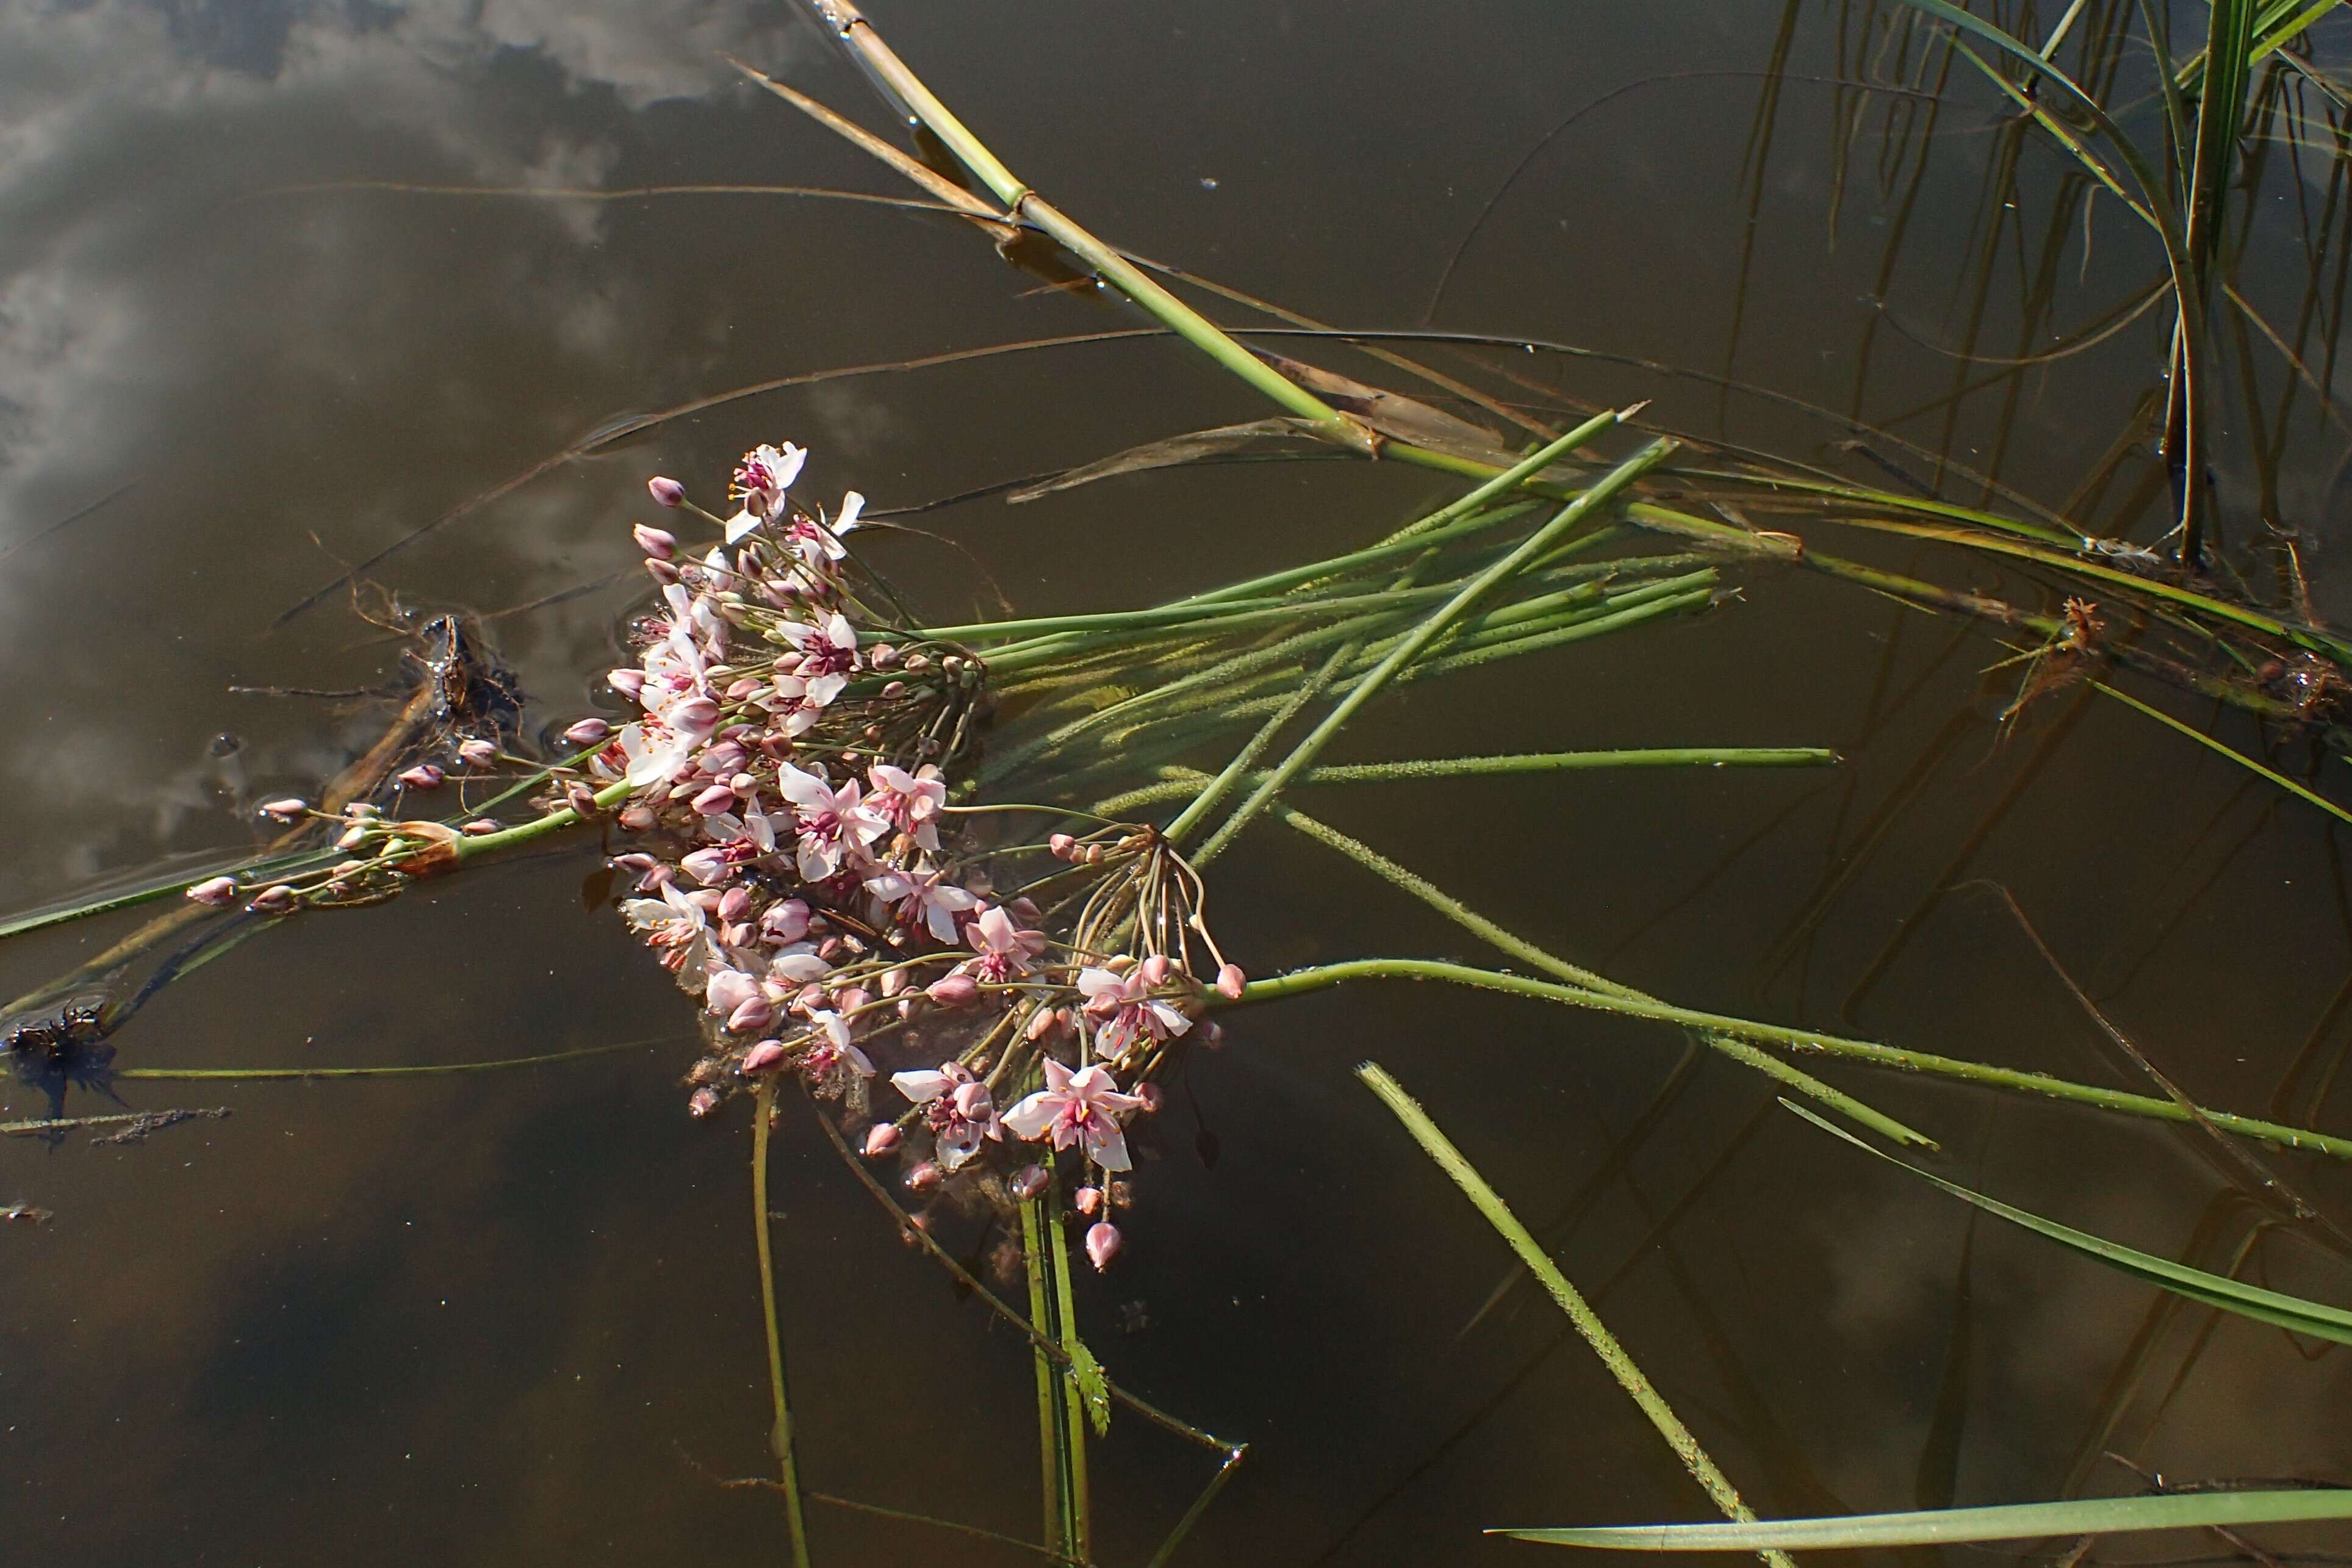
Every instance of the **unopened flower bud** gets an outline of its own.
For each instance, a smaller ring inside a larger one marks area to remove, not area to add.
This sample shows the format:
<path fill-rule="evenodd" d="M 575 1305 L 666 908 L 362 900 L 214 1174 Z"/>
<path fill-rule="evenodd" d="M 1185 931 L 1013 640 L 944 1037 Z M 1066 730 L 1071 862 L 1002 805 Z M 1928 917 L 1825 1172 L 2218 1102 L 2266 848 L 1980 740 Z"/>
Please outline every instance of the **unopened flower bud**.
<path fill-rule="evenodd" d="M 462 825 L 459 830 L 463 835 L 470 837 L 485 837 L 501 831 L 501 824 L 491 818 L 475 818 Z"/>
<path fill-rule="evenodd" d="M 647 480 L 648 492 L 655 502 L 667 509 L 674 509 L 679 506 L 685 498 L 685 488 L 678 480 L 664 476 L 654 476 Z"/>
<path fill-rule="evenodd" d="M 951 1099 L 957 1112 L 971 1121 L 984 1121 L 992 1110 L 992 1097 L 985 1083 L 970 1082 L 958 1085 L 952 1092 Z"/>
<path fill-rule="evenodd" d="M 284 884 L 274 884 L 262 889 L 253 897 L 247 907 L 253 912 L 269 914 L 282 913 L 291 910 L 296 902 L 293 889 Z"/>
<path fill-rule="evenodd" d="M 863 1152 L 868 1157 L 880 1157 L 896 1150 L 901 1142 L 901 1135 L 898 1127 L 891 1122 L 876 1122 L 869 1130 L 863 1142 Z"/>
<path fill-rule="evenodd" d="M 1024 1032 L 1026 1039 L 1033 1043 L 1041 1041 L 1056 1027 L 1056 1016 L 1055 1010 L 1042 1007 L 1032 1016 Z"/>
<path fill-rule="evenodd" d="M 617 815 L 616 819 L 620 826 L 630 832 L 645 832 L 654 828 L 657 820 L 655 812 L 649 807 L 641 804 L 632 804 L 623 808 Z"/>
<path fill-rule="evenodd" d="M 456 750 L 459 759 L 471 767 L 487 767 L 496 763 L 499 750 L 495 742 L 486 738 L 475 737 L 461 742 Z"/>
<path fill-rule="evenodd" d="M 797 942 L 806 933 L 809 925 L 810 910 L 806 901 L 797 899 L 780 900 L 763 911 L 759 921 L 763 933 L 772 939 L 786 943 Z"/>
<path fill-rule="evenodd" d="M 369 824 L 354 823 L 337 837 L 336 848 L 348 852 L 356 849 L 369 838 L 374 830 Z"/>
<path fill-rule="evenodd" d="M 979 986 L 970 975 L 951 973 L 926 987 L 926 994 L 934 1002 L 943 1006 L 959 1007 L 969 1005 L 978 999 Z"/>
<path fill-rule="evenodd" d="M 877 669 L 888 669 L 898 662 L 898 651 L 895 646 L 887 642 L 874 644 L 866 653 L 869 666 Z"/>
<path fill-rule="evenodd" d="M 944 1172 L 937 1163 L 926 1161 L 914 1167 L 906 1176 L 906 1184 L 910 1189 L 920 1192 L 937 1187 L 944 1178 Z"/>
<path fill-rule="evenodd" d="M 636 700 L 642 693 L 646 679 L 643 670 L 635 668 L 616 668 L 607 673 L 606 681 L 610 688 L 629 700 Z"/>
<path fill-rule="evenodd" d="M 1172 969 L 1172 963 L 1166 954 L 1154 952 L 1145 959 L 1141 967 L 1142 976 L 1147 985 L 1157 987 L 1165 984 Z"/>
<path fill-rule="evenodd" d="M 730 924 L 741 921 L 752 904 L 752 894 L 748 888 L 738 885 L 728 889 L 722 893 L 718 912 L 720 919 Z"/>
<path fill-rule="evenodd" d="M 1229 963 L 1222 966 L 1216 977 L 1214 988 L 1220 995 L 1229 1000 L 1238 1000 L 1242 995 L 1247 979 L 1239 965 Z"/>
<path fill-rule="evenodd" d="M 649 559 L 667 563 L 673 557 L 677 543 L 675 536 L 665 531 L 640 524 L 633 527 L 633 534 L 637 543 Z"/>
<path fill-rule="evenodd" d="M 562 739 L 571 743 L 583 746 L 600 746 L 611 734 L 611 727 L 607 721 L 600 717 L 592 716 L 576 721 L 562 732 Z"/>
<path fill-rule="evenodd" d="M 214 907 L 225 907 L 236 901 L 239 888 L 234 879 L 226 876 L 218 876 L 193 885 L 185 890 L 185 896 L 194 902 Z"/>
<path fill-rule="evenodd" d="M 1225 1041 L 1224 1029 L 1213 1019 L 1203 1019 L 1197 1026 L 1194 1037 L 1198 1039 L 1208 1048 L 1213 1050 L 1222 1048 Z"/>
<path fill-rule="evenodd" d="M 566 784 L 564 790 L 566 804 L 575 816 L 584 820 L 594 818 L 601 812 L 594 793 L 585 784 L 572 780 Z"/>
<path fill-rule="evenodd" d="M 666 587 L 678 581 L 678 572 L 675 565 L 665 560 L 649 556 L 645 563 L 648 574 L 658 585 Z"/>
<path fill-rule="evenodd" d="M 1077 1189 L 1073 1195 L 1074 1205 L 1081 1215 L 1091 1216 L 1100 1212 L 1103 1202 L 1103 1194 L 1100 1189 L 1093 1186 L 1085 1186 Z"/>
<path fill-rule="evenodd" d="M 835 999 L 837 1011 L 845 1014 L 851 1014 L 868 1005 L 872 998 L 866 990 L 859 986 L 851 986 L 842 990 Z"/>
<path fill-rule="evenodd" d="M 727 1022 L 728 1030 L 736 1033 L 762 1033 L 775 1022 L 775 1005 L 763 994 L 757 994 L 743 1002 L 730 1014 Z"/>
<path fill-rule="evenodd" d="M 1098 1272 L 1105 1270 L 1120 1251 L 1123 1244 L 1121 1233 L 1116 1226 L 1107 1222 L 1099 1222 L 1089 1227 L 1085 1237 L 1085 1247 L 1088 1258 Z"/>
<path fill-rule="evenodd" d="M 715 816 L 731 811 L 737 803 L 737 798 L 732 790 L 722 784 L 713 784 L 693 796 L 692 805 L 696 812 L 706 816 Z"/>
<path fill-rule="evenodd" d="M 748 1076 L 772 1070 L 785 1058 L 785 1048 L 780 1040 L 772 1038 L 760 1040 L 747 1050 L 740 1064 L 740 1071 Z"/>
<path fill-rule="evenodd" d="M 903 695 L 908 689 L 905 681 L 898 679 L 891 679 L 881 689 L 879 695 L 882 700 L 894 700 Z"/>
<path fill-rule="evenodd" d="M 1033 1200 L 1045 1193 L 1049 1184 L 1049 1173 L 1042 1164 L 1033 1164 L 1024 1168 L 1013 1177 L 1010 1185 L 1015 1197 L 1024 1201 Z"/>
<path fill-rule="evenodd" d="M 1056 833 L 1049 837 L 1048 845 L 1049 851 L 1057 858 L 1071 859 L 1076 847 L 1076 839 L 1068 833 Z"/>
<path fill-rule="evenodd" d="M 666 717 L 674 729 L 689 733 L 707 731 L 716 724 L 719 714 L 718 703 L 709 697 L 698 695 L 672 705 L 667 711 Z"/>
<path fill-rule="evenodd" d="M 714 1089 L 707 1087 L 696 1089 L 688 1101 L 688 1109 L 690 1115 L 698 1119 L 706 1117 L 715 1110 L 719 1103 L 719 1097 Z"/>
<path fill-rule="evenodd" d="M 397 781 L 405 787 L 419 791 L 428 791 L 438 788 L 445 782 L 446 774 L 436 763 L 425 763 L 403 771 L 397 776 Z"/>
<path fill-rule="evenodd" d="M 286 797 L 264 803 L 258 809 L 261 814 L 282 823 L 289 823 L 300 818 L 308 810 L 308 803 L 298 797 Z"/>

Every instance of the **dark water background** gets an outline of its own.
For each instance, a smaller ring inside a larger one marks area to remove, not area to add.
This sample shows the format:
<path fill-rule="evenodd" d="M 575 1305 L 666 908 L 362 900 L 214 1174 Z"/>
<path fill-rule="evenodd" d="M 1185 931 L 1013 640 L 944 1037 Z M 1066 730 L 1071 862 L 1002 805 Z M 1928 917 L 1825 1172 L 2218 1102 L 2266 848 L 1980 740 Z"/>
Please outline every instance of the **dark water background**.
<path fill-rule="evenodd" d="M 226 693 L 233 682 L 352 688 L 384 679 L 398 647 L 334 598 L 276 632 L 272 621 L 337 572 L 609 421 L 773 376 L 1132 323 L 1113 303 L 1040 292 L 951 220 L 768 195 L 549 202 L 303 186 L 327 182 L 591 186 L 793 183 L 902 194 L 888 175 L 727 71 L 731 49 L 879 127 L 887 120 L 816 30 L 779 4 L 0 2 L 0 906 L 31 906 L 172 854 L 248 842 L 254 800 L 313 788 L 381 728 L 381 709 Z M 784 1553 L 776 1500 L 710 1480 L 764 1469 L 767 1415 L 741 1127 L 687 1120 L 675 1047 L 523 1074 L 403 1082 L 127 1086 L 134 1104 L 235 1107 L 128 1149 L 0 1144 L 0 1193 L 59 1216 L 0 1233 L 0 1539 L 12 1563 L 754 1563 Z M 2203 1100 L 2262 1113 L 2309 1036 L 2340 1051 L 2352 911 L 2327 820 L 2110 703 L 1995 745 L 1991 639 L 1807 574 L 1757 575 L 1725 610 L 1398 697 L 1350 733 L 1348 759 L 1614 745 L 1822 743 L 1850 752 L 1843 772 L 1625 773 L 1338 792 L 1314 807 L 1540 942 L 1669 998 L 2114 1083 L 2093 1029 L 1990 898 L 1945 897 L 1872 988 L 1849 995 L 1900 920 L 1944 878 L 2003 880 L 2119 1023 Z M 1336 322 L 1408 327 L 1502 177 L 1564 115 L 1631 83 L 1538 155 L 1467 248 L 1433 319 L 1718 371 L 1872 419 L 1933 402 L 1961 373 L 1927 342 L 1953 342 L 1997 139 L 1991 93 L 1955 78 L 1894 268 L 1879 269 L 1908 173 L 1872 109 L 1839 180 L 1842 55 L 1834 8 L 1505 3 L 1046 7 L 897 0 L 877 21 L 1010 164 L 1105 236 Z M 1548 1304 L 1525 1291 L 1465 1334 L 1507 1254 L 1349 1071 L 1365 1055 L 1388 1064 L 1531 1220 L 1556 1214 L 1650 1100 L 1683 1047 L 1671 1033 L 1427 988 L 1303 999 L 1234 1019 L 1230 1051 L 1195 1059 L 1113 1274 L 1080 1282 L 1080 1316 L 1116 1378 L 1253 1452 L 1181 1560 L 1255 1563 L 1536 1561 L 1479 1526 L 1705 1517 L 1704 1501 Z M 2242 1321 L 2174 1321 L 2111 1430 L 2095 1412 L 2150 1293 L 2011 1231 L 1969 1230 L 1967 1210 L 1773 1112 L 1761 1082 L 1711 1061 L 1558 1255 L 1765 1515 L 2051 1498 L 2103 1447 L 2169 1476 L 2351 1476 L 2347 1363 Z M 824 384 L 729 404 L 561 467 L 387 560 L 373 575 L 409 606 L 499 612 L 626 571 L 648 471 L 714 485 L 747 445 L 788 437 L 814 447 L 814 488 L 902 506 L 1259 412 L 1247 393 L 1168 342 L 1145 341 Z M 295 921 L 173 988 L 119 1038 L 124 1066 L 420 1065 L 686 1034 L 677 994 L 579 893 L 591 847 L 465 876 L 373 911 Z M 804 1478 L 817 1490 L 1035 1533 L 1027 1353 L 899 1243 L 795 1107 L 777 1145 L 778 1238 Z M 1025 612 L 1130 605 L 1378 534 L 1446 491 L 1408 468 L 1208 468 L 932 514 Z M 2157 1253 L 2245 1233 L 2189 1143 L 2142 1123 L 1850 1070 L 1830 1074 L 1943 1139 L 1960 1179 Z M 1263 827 L 1217 868 L 1222 938 L 1254 973 L 1359 953 L 1486 955 L 1320 848 Z M 2105 345 L 1963 401 L 1948 447 L 2054 506 L 2104 452 L 2162 357 L 2160 310 Z M 592 708 L 638 577 L 492 624 L 543 727 Z M 1848 431 L 1696 382 L 1522 355 L 1515 370 L 1791 456 L 1827 459 Z M 1100 1560 L 1139 1562 L 1208 1474 L 1204 1458 L 1123 1416 L 1095 1460 Z M 2277 487 L 2327 613 L 2352 599 L 2327 488 L 2343 438 L 2305 407 Z M 2154 276 L 2155 250 L 2104 202 L 2058 267 L 2051 321 L 2082 322 Z M 2291 226 L 2325 181 L 2321 161 L 2264 184 L 2240 285 L 2290 320 L 2304 266 Z M 817 1506 L 821 1562 L 1033 1559 Z M 985 606 L 961 556 L 905 539 L 874 547 L 940 616 Z M 15 995 L 128 928 L 100 923 L 8 943 L 0 981 Z M 1981 352 L 2016 354 L 2023 242 L 2002 241 Z M 2257 1272 L 2341 1300 L 2346 1276 L 2273 1237 Z M 1859 554 L 2032 595 L 1979 561 L 1863 546 Z M 2064 169 L 2029 140 L 2012 222 L 2032 225 Z M 1789 79 L 1759 154 L 1759 76 L 1785 24 Z M 2254 491 L 2232 404 L 2222 494 L 2242 522 Z M 2299 1162 L 2307 1192 L 2352 1203 L 2347 1172 Z"/>

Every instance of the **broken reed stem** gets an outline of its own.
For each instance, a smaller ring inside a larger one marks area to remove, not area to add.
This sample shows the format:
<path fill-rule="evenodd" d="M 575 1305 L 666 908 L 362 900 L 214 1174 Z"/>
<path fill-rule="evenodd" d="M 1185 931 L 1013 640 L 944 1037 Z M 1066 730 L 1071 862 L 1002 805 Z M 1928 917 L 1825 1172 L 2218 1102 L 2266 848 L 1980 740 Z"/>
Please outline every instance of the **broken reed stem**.
<path fill-rule="evenodd" d="M 2189 1122 L 2190 1113 L 2168 1100 L 2091 1086 L 2042 1075 L 1801 1029 L 1625 997 L 1444 961 L 1408 959 L 1367 959 L 1331 963 L 1246 984 L 1241 1002 L 1266 1001 L 1330 988 L 1357 980 L 1432 980 L 1535 998 L 1584 1009 L 1669 1023 L 1792 1049 L 1831 1055 L 1901 1070 L 1926 1073 L 2149 1119 Z M 2203 1117 L 2237 1136 L 2352 1162 L 2352 1140 L 2200 1106 Z"/>
<path fill-rule="evenodd" d="M 794 1568 L 809 1568 L 810 1557 L 793 1447 L 780 1322 L 776 1304 L 767 1178 L 769 1144 L 775 1109 L 773 1076 L 761 1077 L 756 1095 L 751 1171 L 755 1211 L 757 1256 L 760 1271 L 769 1374 L 774 1418 L 770 1436 L 771 1450 L 779 1466 L 781 1484 L 786 1501 L 788 1526 Z"/>
<path fill-rule="evenodd" d="M 1433 1161 L 1451 1177 L 1556 1301 L 1580 1334 L 1668 1445 L 1681 1464 L 1727 1518 L 1745 1524 L 1758 1521 L 1755 1513 L 1577 1289 L 1499 1196 L 1394 1078 L 1374 1062 L 1360 1063 L 1357 1075 L 1379 1096 Z M 1792 1559 L 1778 1550 L 1763 1550 L 1756 1554 L 1770 1568 L 1796 1568 Z"/>
<path fill-rule="evenodd" d="M 1349 721 L 1402 670 L 1420 657 L 1453 623 L 1541 554 L 1570 529 L 1612 500 L 1621 490 L 1676 449 L 1676 442 L 1656 440 L 1602 476 L 1510 552 L 1478 574 L 1394 647 L 1381 661 L 1358 681 L 1324 719 L 1202 845 L 1196 859 L 1207 860 L 1232 840 Z M 1171 840 L 1178 840 L 1193 823 L 1181 817 L 1167 830 Z"/>

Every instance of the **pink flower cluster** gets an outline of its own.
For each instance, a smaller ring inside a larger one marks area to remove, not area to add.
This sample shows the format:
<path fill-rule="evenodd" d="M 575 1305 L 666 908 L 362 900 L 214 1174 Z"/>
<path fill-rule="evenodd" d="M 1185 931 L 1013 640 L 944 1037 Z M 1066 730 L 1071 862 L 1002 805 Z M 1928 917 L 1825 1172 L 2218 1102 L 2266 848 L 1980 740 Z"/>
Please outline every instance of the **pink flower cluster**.
<path fill-rule="evenodd" d="M 674 479 L 651 480 L 652 499 L 708 524 L 712 542 L 691 549 L 667 529 L 636 528 L 662 604 L 636 625 L 637 660 L 607 679 L 637 711 L 616 728 L 572 731 L 597 748 L 582 762 L 584 782 L 607 798 L 625 785 L 616 821 L 640 842 L 614 861 L 634 884 L 620 908 L 630 926 L 702 1008 L 709 1052 L 690 1075 L 690 1110 L 704 1115 L 768 1075 L 790 1072 L 856 1117 L 874 1116 L 877 1057 L 912 1061 L 886 1080 L 896 1096 L 862 1136 L 866 1155 L 903 1160 L 908 1187 L 925 1194 L 959 1181 L 1024 1200 L 1053 1190 L 1056 1155 L 1072 1157 L 1089 1258 L 1103 1268 L 1120 1248 L 1108 1176 L 1130 1169 L 1128 1126 L 1160 1102 L 1152 1078 L 1201 1020 L 1211 990 L 1163 951 L 1090 951 L 1102 931 L 1048 938 L 1036 903 L 1020 889 L 1005 897 L 972 870 L 951 797 L 987 719 L 986 669 L 969 651 L 890 626 L 859 597 L 846 535 L 865 505 L 855 491 L 829 516 L 804 511 L 791 496 L 808 454 L 789 443 L 748 453 L 733 475 L 731 517 L 701 511 Z M 1145 829 L 1096 840 L 1039 878 L 1036 887 L 1160 875 L 1167 853 Z M 1238 993 L 1238 972 L 1223 965 L 1218 989 Z"/>

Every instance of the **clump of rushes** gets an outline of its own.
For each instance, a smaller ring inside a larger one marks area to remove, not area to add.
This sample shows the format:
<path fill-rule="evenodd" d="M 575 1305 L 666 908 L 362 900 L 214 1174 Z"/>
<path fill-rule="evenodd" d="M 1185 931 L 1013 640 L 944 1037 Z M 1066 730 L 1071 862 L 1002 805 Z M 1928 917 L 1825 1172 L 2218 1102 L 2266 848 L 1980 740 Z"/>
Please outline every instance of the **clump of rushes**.
<path fill-rule="evenodd" d="M 696 506 L 674 480 L 653 490 L 721 532 L 700 556 L 666 532 L 637 528 L 663 605 L 635 624 L 638 662 L 608 678 L 641 715 L 610 731 L 574 725 L 573 736 L 600 743 L 580 764 L 593 795 L 641 839 L 614 863 L 634 880 L 621 913 L 700 1009 L 706 1053 L 688 1075 L 688 1110 L 698 1116 L 787 1072 L 859 1124 L 867 1156 L 900 1160 L 908 1187 L 929 1195 L 952 1187 L 1002 1202 L 1045 1189 L 1044 1163 L 1069 1165 L 1067 1189 L 1090 1194 L 1087 1255 L 1105 1268 L 1122 1247 L 1113 1211 L 1129 1198 L 1126 1125 L 1161 1102 L 1155 1082 L 1201 1021 L 1212 988 L 1237 994 L 1241 977 L 1207 933 L 1200 879 L 1157 829 L 1119 825 L 1051 839 L 1045 875 L 1003 895 L 977 868 L 957 805 L 988 709 L 987 666 L 965 646 L 892 628 L 853 586 L 845 543 L 864 502 L 854 491 L 830 517 L 801 510 L 788 494 L 806 455 L 791 445 L 756 448 L 736 468 L 726 518 Z M 877 1091 L 877 1056 L 897 1068 Z"/>

